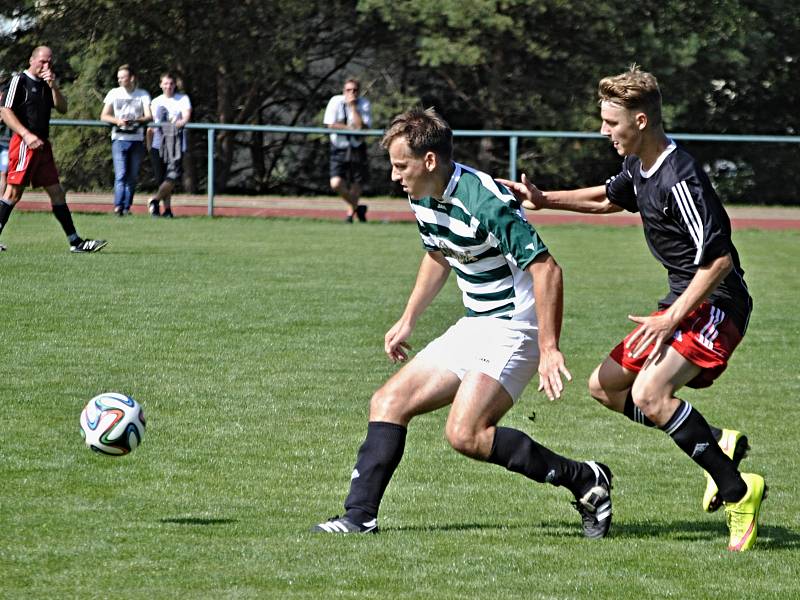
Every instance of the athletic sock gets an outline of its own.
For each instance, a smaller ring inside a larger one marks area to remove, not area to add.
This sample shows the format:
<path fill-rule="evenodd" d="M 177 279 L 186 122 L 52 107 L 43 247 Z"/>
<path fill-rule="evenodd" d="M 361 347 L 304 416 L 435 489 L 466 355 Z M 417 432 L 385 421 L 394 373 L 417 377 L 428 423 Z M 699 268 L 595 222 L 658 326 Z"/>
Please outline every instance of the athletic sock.
<path fill-rule="evenodd" d="M 351 521 L 360 524 L 377 517 L 379 506 L 387 486 L 403 455 L 407 431 L 406 427 L 388 422 L 370 422 L 365 440 L 359 450 L 355 466 L 351 476 L 350 490 L 345 502 L 346 515 Z"/>
<path fill-rule="evenodd" d="M 14 205 L 10 203 L 5 200 L 0 200 L 0 235 L 9 219 L 11 213 L 14 207 Z"/>
<path fill-rule="evenodd" d="M 593 480 L 594 476 L 589 467 L 583 463 L 566 458 L 555 453 L 535 441 L 523 432 L 511 428 L 497 427 L 491 453 L 487 461 L 501 466 L 513 472 L 519 473 L 537 482 L 567 487 L 577 497 Z"/>
<path fill-rule="evenodd" d="M 52 211 L 64 231 L 70 242 L 74 242 L 78 238 L 72 218 L 70 210 L 67 204 L 57 204 L 52 206 Z"/>
<path fill-rule="evenodd" d="M 681 400 L 678 408 L 668 422 L 662 428 L 688 456 L 709 473 L 718 486 L 720 495 L 724 501 L 738 501 L 745 495 L 747 488 L 733 462 L 720 448 L 711 429 L 703 416 L 688 403 Z"/>
<path fill-rule="evenodd" d="M 644 426 L 650 428 L 657 427 L 654 423 L 648 419 L 634 403 L 633 401 L 631 392 L 629 391 L 624 407 L 624 415 L 631 420 Z M 718 442 L 722 439 L 722 429 L 713 426 L 709 424 L 709 427 L 715 440 Z"/>
<path fill-rule="evenodd" d="M 651 421 L 650 421 L 634 403 L 630 390 L 626 398 L 623 412 L 625 416 L 631 420 L 644 426 L 651 428 L 657 426 Z"/>

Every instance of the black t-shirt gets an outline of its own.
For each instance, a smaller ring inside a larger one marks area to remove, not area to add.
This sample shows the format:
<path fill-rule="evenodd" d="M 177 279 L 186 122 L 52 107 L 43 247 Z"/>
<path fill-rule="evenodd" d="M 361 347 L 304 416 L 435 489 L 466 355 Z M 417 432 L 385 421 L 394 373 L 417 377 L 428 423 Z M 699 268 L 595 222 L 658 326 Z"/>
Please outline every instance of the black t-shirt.
<path fill-rule="evenodd" d="M 732 243 L 730 220 L 706 174 L 691 155 L 672 142 L 649 172 L 642 172 L 640 159 L 635 156 L 625 157 L 621 173 L 606 182 L 606 195 L 611 202 L 631 212 L 639 212 L 642 219 L 646 241 L 653 255 L 668 270 L 669 294 L 658 303 L 660 307 L 669 306 L 684 292 L 699 268 L 729 253 L 735 267 L 710 295 L 709 301 L 726 312 L 744 335 L 752 306 L 752 300 L 745 284 L 737 250 Z"/>
<path fill-rule="evenodd" d="M 51 88 L 41 79 L 35 79 L 26 73 L 21 73 L 12 77 L 8 84 L 3 91 L 3 106 L 12 110 L 22 125 L 43 140 L 49 139 L 49 123 L 51 111 L 54 105 Z"/>

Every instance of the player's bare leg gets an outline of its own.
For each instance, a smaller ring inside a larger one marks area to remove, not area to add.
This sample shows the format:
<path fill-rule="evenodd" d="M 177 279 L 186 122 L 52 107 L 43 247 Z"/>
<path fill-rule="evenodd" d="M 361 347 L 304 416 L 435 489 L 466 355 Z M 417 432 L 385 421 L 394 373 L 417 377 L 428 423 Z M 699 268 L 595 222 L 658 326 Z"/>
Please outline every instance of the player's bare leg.
<path fill-rule="evenodd" d="M 624 412 L 625 403 L 636 378 L 637 374 L 626 369 L 609 356 L 594 370 L 589 380 L 589 391 L 592 397 L 608 408 L 617 412 Z"/>
<path fill-rule="evenodd" d="M 460 453 L 478 460 L 487 460 L 491 454 L 497 423 L 513 407 L 513 402 L 509 394 L 498 381 L 482 373 L 472 372 L 466 374 L 463 381 L 459 387 L 446 422 L 445 435 L 451 446 Z"/>
<path fill-rule="evenodd" d="M 653 360 L 649 361 L 636 377 L 631 390 L 634 403 L 648 419 L 658 426 L 663 427 L 669 420 L 678 408 L 682 401 L 675 397 L 675 392 L 697 376 L 701 370 L 698 366 L 690 362 L 671 347 L 667 347 Z"/>
<path fill-rule="evenodd" d="M 592 461 L 578 462 L 559 455 L 535 441 L 522 431 L 497 425 L 501 419 L 513 406 L 513 400 L 501 383 L 485 374 L 477 372 L 469 372 L 465 376 L 458 390 L 448 417 L 445 430 L 446 439 L 455 450 L 474 459 L 490 462 L 539 482 L 567 488 L 575 498 L 574 505 L 581 515 L 584 536 L 594 538 L 604 537 L 608 533 L 612 516 L 610 492 L 611 486 L 611 473 L 607 466 Z"/>
<path fill-rule="evenodd" d="M 365 533 L 376 532 L 378 509 L 386 488 L 403 455 L 408 422 L 415 416 L 435 410 L 451 403 L 460 383 L 458 377 L 449 370 L 433 367 L 418 359 L 413 359 L 385 383 L 372 397 L 370 404 L 370 415 L 366 438 L 360 447 L 351 477 L 350 490 L 345 502 L 345 516 L 334 517 L 314 527 L 312 531 L 330 533 Z"/>

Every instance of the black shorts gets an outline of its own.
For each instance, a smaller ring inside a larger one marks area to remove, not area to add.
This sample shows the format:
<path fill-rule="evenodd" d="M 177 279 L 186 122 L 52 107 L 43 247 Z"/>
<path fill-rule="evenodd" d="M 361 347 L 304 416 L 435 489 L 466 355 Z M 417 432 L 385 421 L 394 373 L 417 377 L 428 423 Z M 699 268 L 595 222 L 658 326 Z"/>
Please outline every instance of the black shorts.
<path fill-rule="evenodd" d="M 368 169 L 367 150 L 366 145 L 362 144 L 361 146 L 345 148 L 331 148 L 330 159 L 330 177 L 340 177 L 350 183 L 363 183 L 367 181 L 368 177 Z"/>
<path fill-rule="evenodd" d="M 158 149 L 151 148 L 150 153 L 150 158 L 156 182 L 159 184 L 167 180 L 174 182 L 178 182 L 182 176 L 182 160 L 177 160 L 166 162 L 162 158 Z"/>

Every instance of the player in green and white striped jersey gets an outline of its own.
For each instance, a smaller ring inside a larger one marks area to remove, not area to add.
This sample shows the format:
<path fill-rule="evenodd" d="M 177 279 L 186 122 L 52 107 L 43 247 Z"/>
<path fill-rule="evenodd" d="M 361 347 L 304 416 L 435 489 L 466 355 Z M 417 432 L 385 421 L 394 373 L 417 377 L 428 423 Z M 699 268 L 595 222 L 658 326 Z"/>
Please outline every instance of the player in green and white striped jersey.
<path fill-rule="evenodd" d="M 489 175 L 454 162 L 452 174 L 446 188 L 440 198 L 429 196 L 417 199 L 410 196 L 409 200 L 416 217 L 424 247 L 429 252 L 440 252 L 456 275 L 468 316 L 496 316 L 536 326 L 536 316 L 531 274 L 525 269 L 537 256 L 547 253 L 547 248 L 528 222 L 513 195 L 498 185 Z"/>
<path fill-rule="evenodd" d="M 518 430 L 496 426 L 539 369 L 539 387 L 551 400 L 559 397 L 563 388 L 562 376 L 571 379 L 558 345 L 563 311 L 563 287 L 561 270 L 509 191 L 486 174 L 452 161 L 452 131 L 440 116 L 430 109 L 409 111 L 396 117 L 381 142 L 389 152 L 393 179 L 404 187 L 417 220 L 425 251 L 405 312 L 385 335 L 385 351 L 393 362 L 407 362 L 410 335 L 419 317 L 443 287 L 451 271 L 455 270 L 467 315 L 422 350 L 375 393 L 371 400 L 367 437 L 359 450 L 343 515 L 314 526 L 314 531 L 333 533 L 363 533 L 377 531 L 378 508 L 386 487 L 403 455 L 407 426 L 412 417 L 451 405 L 445 432 L 451 447 L 468 457 L 497 464 L 535 480 L 567 488 L 575 498 L 574 504 L 582 518 L 585 537 L 605 537 L 611 524 L 611 472 L 605 465 L 592 461 L 578 462 L 556 454 Z"/>

